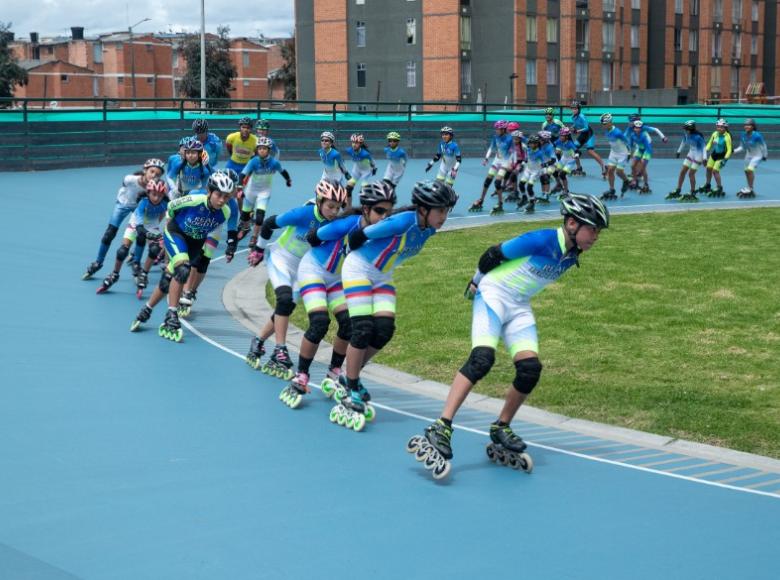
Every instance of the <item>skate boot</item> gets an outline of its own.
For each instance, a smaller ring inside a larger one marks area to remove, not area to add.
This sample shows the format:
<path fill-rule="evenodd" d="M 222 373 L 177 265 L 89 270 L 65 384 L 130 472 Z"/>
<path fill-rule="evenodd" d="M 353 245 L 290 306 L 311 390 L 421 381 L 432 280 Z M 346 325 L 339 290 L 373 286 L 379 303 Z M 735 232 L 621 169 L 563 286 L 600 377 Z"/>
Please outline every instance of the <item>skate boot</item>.
<path fill-rule="evenodd" d="M 104 279 L 100 287 L 96 291 L 97 294 L 101 294 L 109 290 L 111 286 L 117 282 L 119 278 L 119 274 L 116 272 L 112 272 Z"/>
<path fill-rule="evenodd" d="M 341 402 L 332 408 L 329 415 L 329 419 L 331 422 L 355 431 L 361 431 L 365 426 L 367 419 L 365 415 L 366 406 L 359 391 L 350 391 L 341 400 Z"/>
<path fill-rule="evenodd" d="M 525 214 L 531 214 L 535 213 L 536 198 L 531 198 L 526 206 L 525 210 Z"/>
<path fill-rule="evenodd" d="M 679 197 L 679 201 L 682 202 L 699 202 L 699 200 L 696 195 L 695 191 L 690 191 L 690 192 Z"/>
<path fill-rule="evenodd" d="M 524 441 L 514 433 L 509 425 L 500 425 L 494 422 L 490 427 L 490 436 L 491 442 L 487 445 L 486 450 L 488 457 L 491 461 L 530 473 L 533 468 L 533 462 L 531 456 L 524 452 L 527 447 Z"/>
<path fill-rule="evenodd" d="M 178 315 L 183 318 L 187 318 L 191 313 L 193 304 L 196 299 L 197 295 L 197 290 L 184 290 L 179 300 Z"/>
<path fill-rule="evenodd" d="M 744 187 L 737 194 L 738 199 L 753 199 L 757 196 L 754 191 L 748 187 Z"/>
<path fill-rule="evenodd" d="M 152 310 L 148 305 L 144 305 L 143 307 L 131 325 L 130 330 L 131 332 L 135 332 L 140 328 L 141 324 L 147 322 L 151 316 Z"/>
<path fill-rule="evenodd" d="M 508 193 L 507 193 L 504 199 L 505 201 L 513 203 L 518 201 L 519 197 L 516 191 L 512 191 Z"/>
<path fill-rule="evenodd" d="M 261 371 L 277 378 L 288 381 L 292 379 L 294 375 L 294 371 L 292 370 L 293 364 L 286 346 L 276 345 L 272 354 L 268 361 L 261 367 Z"/>
<path fill-rule="evenodd" d="M 628 189 L 634 191 L 638 189 L 638 184 L 636 180 L 632 179 L 631 179 L 628 184 Z"/>
<path fill-rule="evenodd" d="M 341 386 L 342 377 L 344 376 L 342 369 L 339 367 L 331 367 L 327 372 L 326 376 L 321 383 L 321 389 L 323 394 L 328 398 L 332 398 L 335 394 L 338 401 L 345 393 L 345 386 Z"/>
<path fill-rule="evenodd" d="M 165 318 L 158 331 L 159 336 L 175 342 L 181 342 L 183 337 L 183 332 L 179 318 L 175 309 L 168 309 Z"/>
<path fill-rule="evenodd" d="M 536 199 L 537 203 L 545 205 L 549 205 L 550 203 L 549 197 L 549 193 L 547 193 L 543 192 L 541 196 Z"/>
<path fill-rule="evenodd" d="M 286 405 L 292 409 L 297 408 L 300 404 L 304 395 L 310 391 L 309 386 L 308 388 L 309 377 L 308 373 L 298 372 L 288 385 L 282 390 L 279 396 L 280 400 Z"/>
<path fill-rule="evenodd" d="M 408 453 L 414 453 L 416 459 L 422 462 L 425 468 L 431 470 L 433 478 L 438 480 L 447 476 L 451 468 L 450 460 L 453 456 L 451 445 L 452 429 L 440 419 L 426 427 L 423 436 L 418 435 L 414 436 L 407 442 L 406 449 Z"/>
<path fill-rule="evenodd" d="M 669 193 L 666 197 L 665 199 L 670 200 L 679 199 L 681 196 L 681 190 L 679 189 L 675 189 Z"/>
<path fill-rule="evenodd" d="M 504 213 L 503 204 L 496 204 L 492 209 L 490 213 L 491 216 L 496 215 L 503 215 Z"/>
<path fill-rule="evenodd" d="M 711 184 L 707 183 L 693 193 L 696 193 L 708 195 L 711 191 Z"/>
<path fill-rule="evenodd" d="M 639 188 L 639 193 L 643 195 L 652 193 L 652 191 L 649 186 L 649 184 L 645 184 Z"/>
<path fill-rule="evenodd" d="M 725 197 L 725 193 L 722 188 L 723 187 L 715 187 L 717 188 L 711 190 L 707 195 L 708 197 L 715 198 L 720 198 Z"/>
<path fill-rule="evenodd" d="M 263 355 L 265 354 L 264 341 L 256 336 L 251 340 L 250 350 L 245 359 L 246 363 L 254 369 L 257 370 L 260 366 L 260 361 Z"/>
<path fill-rule="evenodd" d="M 103 264 L 99 262 L 92 262 L 88 267 L 82 277 L 82 280 L 86 280 L 91 279 L 94 274 L 101 269 Z"/>
<path fill-rule="evenodd" d="M 468 211 L 476 213 L 477 212 L 481 212 L 483 209 L 483 201 L 481 200 L 477 200 L 469 207 Z"/>
<path fill-rule="evenodd" d="M 142 270 L 136 278 L 136 282 L 137 288 L 136 295 L 139 300 L 142 299 L 144 289 L 148 286 L 148 273 Z"/>
<path fill-rule="evenodd" d="M 257 245 L 258 237 L 259 236 L 253 235 L 252 235 L 249 240 L 248 248 L 253 248 Z"/>
<path fill-rule="evenodd" d="M 142 270 L 141 265 L 134 261 L 131 264 L 132 276 L 136 279 Z"/>
<path fill-rule="evenodd" d="M 630 183 L 626 180 L 622 180 L 621 191 L 621 197 L 628 191 L 630 187 Z"/>
<path fill-rule="evenodd" d="M 609 189 L 609 190 L 603 193 L 600 197 L 601 200 L 608 201 L 613 200 L 617 200 L 617 196 L 614 189 Z"/>
<path fill-rule="evenodd" d="M 523 207 L 528 204 L 528 196 L 524 194 L 518 199 L 517 204 L 517 209 L 519 210 Z"/>

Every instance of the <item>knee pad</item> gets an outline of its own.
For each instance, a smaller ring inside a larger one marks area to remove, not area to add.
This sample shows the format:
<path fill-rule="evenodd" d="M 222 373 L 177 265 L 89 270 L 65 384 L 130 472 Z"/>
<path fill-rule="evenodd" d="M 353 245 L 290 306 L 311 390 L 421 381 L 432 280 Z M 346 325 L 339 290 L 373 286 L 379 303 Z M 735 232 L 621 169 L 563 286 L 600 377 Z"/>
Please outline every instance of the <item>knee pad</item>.
<path fill-rule="evenodd" d="M 275 314 L 281 316 L 290 316 L 294 310 L 296 306 L 293 300 L 293 292 L 291 286 L 281 286 L 275 289 L 276 303 Z"/>
<path fill-rule="evenodd" d="M 374 334 L 370 343 L 370 347 L 380 350 L 389 343 L 395 332 L 395 319 L 392 317 L 374 317 Z"/>
<path fill-rule="evenodd" d="M 107 245 L 110 245 L 116 235 L 118 231 L 117 227 L 111 224 L 109 224 L 107 228 L 102 237 L 101 242 Z"/>
<path fill-rule="evenodd" d="M 336 334 L 338 338 L 349 342 L 352 332 L 352 324 L 347 310 L 343 310 L 343 311 L 336 313 L 335 316 L 338 326 Z"/>
<path fill-rule="evenodd" d="M 518 188 L 521 193 L 525 193 L 526 191 L 526 182 L 523 182 L 521 181 L 518 186 Z"/>
<path fill-rule="evenodd" d="M 161 290 L 163 294 L 167 295 L 169 291 L 169 288 L 172 276 L 166 269 L 163 273 L 158 284 L 159 289 Z"/>
<path fill-rule="evenodd" d="M 495 187 L 496 191 L 502 190 L 504 186 L 505 185 L 503 180 L 499 179 L 496 179 L 495 182 Z"/>
<path fill-rule="evenodd" d="M 493 178 L 491 177 L 486 177 L 483 185 L 485 188 L 489 187 L 493 180 Z"/>
<path fill-rule="evenodd" d="M 548 174 L 543 174 L 540 178 L 540 183 L 543 185 L 548 185 L 550 182 L 550 178 Z"/>
<path fill-rule="evenodd" d="M 149 249 L 149 256 L 152 260 L 156 260 L 159 256 L 162 251 L 162 246 L 158 243 L 151 243 Z"/>
<path fill-rule="evenodd" d="M 533 358 L 521 359 L 515 362 L 516 374 L 513 384 L 514 388 L 521 393 L 527 395 L 531 393 L 537 384 L 540 378 L 543 366 L 537 357 L 531 357 Z"/>
<path fill-rule="evenodd" d="M 176 266 L 174 270 L 173 277 L 176 281 L 182 284 L 186 283 L 191 269 L 191 265 L 187 262 L 182 262 Z"/>
<path fill-rule="evenodd" d="M 129 253 L 130 248 L 127 246 L 126 247 L 123 243 L 118 249 L 116 255 L 117 260 L 121 262 L 123 262 L 127 257 Z"/>
<path fill-rule="evenodd" d="M 528 196 L 530 197 L 534 197 L 534 189 L 532 184 L 527 184 L 526 188 Z"/>
<path fill-rule="evenodd" d="M 251 212 L 247 211 L 241 211 L 240 214 L 240 221 L 243 222 L 247 222 L 250 220 L 251 216 Z"/>
<path fill-rule="evenodd" d="M 261 210 L 257 209 L 255 213 L 254 220 L 256 225 L 258 226 L 262 226 L 264 220 L 265 214 L 265 210 Z"/>
<path fill-rule="evenodd" d="M 323 311 L 316 311 L 309 314 L 309 326 L 304 335 L 305 339 L 314 344 L 319 344 L 325 336 L 328 330 L 330 319 L 327 312 Z"/>
<path fill-rule="evenodd" d="M 350 345 L 358 349 L 365 349 L 371 344 L 374 331 L 374 324 L 373 317 L 365 315 L 363 316 L 357 316 L 351 319 L 352 332 L 350 339 Z"/>
<path fill-rule="evenodd" d="M 203 254 L 201 254 L 198 258 L 195 266 L 197 271 L 201 274 L 206 274 L 210 263 L 211 259 Z"/>
<path fill-rule="evenodd" d="M 475 384 L 487 375 L 495 362 L 495 349 L 483 346 L 479 346 L 472 349 L 468 359 L 459 371 L 470 381 Z"/>

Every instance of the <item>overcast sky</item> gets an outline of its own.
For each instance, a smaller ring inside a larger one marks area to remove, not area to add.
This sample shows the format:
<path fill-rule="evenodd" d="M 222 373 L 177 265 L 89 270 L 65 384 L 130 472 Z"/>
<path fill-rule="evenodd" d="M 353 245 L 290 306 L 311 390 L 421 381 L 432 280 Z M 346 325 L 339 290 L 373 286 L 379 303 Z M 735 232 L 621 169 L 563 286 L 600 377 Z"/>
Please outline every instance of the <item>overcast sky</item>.
<path fill-rule="evenodd" d="M 126 30 L 128 26 L 146 18 L 152 19 L 134 28 L 139 33 L 177 31 L 183 30 L 192 31 L 200 29 L 200 2 L 196 0 L 132 0 L 35 0 L 15 1 L 4 1 L 0 20 L 12 23 L 12 30 L 18 38 L 29 38 L 29 32 L 39 32 L 41 36 L 70 35 L 70 26 L 83 26 L 87 36 L 113 31 Z M 268 37 L 291 36 L 294 29 L 293 0 L 250 0 L 246 2 L 239 0 L 205 0 L 206 30 L 215 33 L 218 25 L 230 25 L 231 36 L 256 36 L 261 33 Z"/>

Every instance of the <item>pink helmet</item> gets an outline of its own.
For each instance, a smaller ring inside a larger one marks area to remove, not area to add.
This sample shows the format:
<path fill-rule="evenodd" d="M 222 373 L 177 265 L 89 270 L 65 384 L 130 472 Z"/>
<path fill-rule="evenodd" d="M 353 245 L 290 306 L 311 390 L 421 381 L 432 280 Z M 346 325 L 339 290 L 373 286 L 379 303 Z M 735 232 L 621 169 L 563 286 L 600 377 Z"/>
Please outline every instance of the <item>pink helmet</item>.
<path fill-rule="evenodd" d="M 323 179 L 317 183 L 315 190 L 316 196 L 318 200 L 331 200 L 336 201 L 342 204 L 346 201 L 346 189 L 341 184 L 325 179 Z"/>
<path fill-rule="evenodd" d="M 507 127 L 506 128 L 510 133 L 516 130 L 520 129 L 520 124 L 514 121 L 512 121 L 507 123 Z"/>
<path fill-rule="evenodd" d="M 145 188 L 148 193 L 153 193 L 155 192 L 164 195 L 167 193 L 168 189 L 167 183 L 162 179 L 156 178 L 148 181 Z"/>
<path fill-rule="evenodd" d="M 570 136 L 571 134 L 571 129 L 567 127 L 562 127 L 559 132 L 559 136 L 561 137 Z"/>
<path fill-rule="evenodd" d="M 503 129 L 503 130 L 507 129 L 507 125 L 508 125 L 507 121 L 503 120 L 499 120 L 494 123 L 494 129 Z"/>

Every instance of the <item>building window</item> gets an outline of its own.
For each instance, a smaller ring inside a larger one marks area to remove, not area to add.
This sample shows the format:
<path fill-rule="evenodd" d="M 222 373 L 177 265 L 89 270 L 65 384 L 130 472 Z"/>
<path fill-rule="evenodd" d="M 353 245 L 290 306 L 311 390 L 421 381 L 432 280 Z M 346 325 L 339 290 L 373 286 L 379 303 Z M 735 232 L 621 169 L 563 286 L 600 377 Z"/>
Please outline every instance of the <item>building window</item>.
<path fill-rule="evenodd" d="M 416 88 L 416 61 L 407 61 L 406 66 L 406 86 L 409 88 Z"/>
<path fill-rule="evenodd" d="M 674 51 L 682 51 L 682 30 L 678 28 L 674 28 Z"/>
<path fill-rule="evenodd" d="M 712 36 L 712 58 L 721 58 L 722 54 L 722 36 L 720 31 L 714 30 Z"/>
<path fill-rule="evenodd" d="M 577 61 L 576 64 L 575 74 L 576 90 L 579 93 L 585 93 L 589 91 L 588 62 L 582 61 Z"/>
<path fill-rule="evenodd" d="M 526 59 L 526 84 L 534 86 L 537 85 L 537 63 L 536 59 Z"/>
<path fill-rule="evenodd" d="M 416 18 L 408 18 L 406 21 L 406 45 L 416 45 Z"/>
<path fill-rule="evenodd" d="M 461 50 L 471 50 L 471 16 L 462 16 L 460 20 L 460 46 Z"/>
<path fill-rule="evenodd" d="M 730 85 L 731 93 L 740 93 L 739 67 L 731 67 L 731 81 Z"/>
<path fill-rule="evenodd" d="M 151 84 L 154 83 L 154 78 L 153 76 L 149 76 L 147 77 L 146 78 L 147 84 Z"/>
<path fill-rule="evenodd" d="M 714 0 L 713 13 L 713 20 L 716 22 L 723 22 L 723 0 Z"/>
<path fill-rule="evenodd" d="M 96 63 L 102 63 L 103 61 L 102 53 L 103 51 L 102 43 L 96 42 L 93 46 L 93 61 Z"/>
<path fill-rule="evenodd" d="M 757 82 L 757 68 L 752 68 L 750 69 L 749 78 L 749 82 L 753 83 Z"/>
<path fill-rule="evenodd" d="M 546 63 L 546 84 L 554 86 L 559 84 L 558 71 L 558 61 L 554 60 L 548 60 Z"/>
<path fill-rule="evenodd" d="M 356 47 L 366 47 L 366 26 L 364 21 L 356 21 Z"/>
<path fill-rule="evenodd" d="M 172 67 L 176 69 L 179 65 L 179 54 L 178 50 L 174 50 L 172 54 Z"/>
<path fill-rule="evenodd" d="M 697 15 L 699 14 L 699 10 L 700 0 L 690 0 L 691 10 L 691 15 Z"/>
<path fill-rule="evenodd" d="M 548 18 L 546 27 L 547 37 L 547 43 L 557 43 L 559 39 L 559 23 L 558 19 L 554 18 Z"/>
<path fill-rule="evenodd" d="M 698 51 L 698 29 L 690 29 L 689 34 L 689 51 L 693 52 Z"/>
<path fill-rule="evenodd" d="M 740 32 L 733 32 L 732 54 L 732 58 L 741 58 L 742 48 L 742 36 Z"/>
<path fill-rule="evenodd" d="M 66 74 L 60 74 L 60 79 L 62 83 L 68 83 L 68 75 Z"/>
<path fill-rule="evenodd" d="M 362 87 L 360 88 L 366 87 L 366 63 L 357 63 L 357 87 Z"/>
<path fill-rule="evenodd" d="M 463 60 L 461 63 L 461 94 L 471 94 L 472 90 L 471 67 L 471 60 Z"/>
<path fill-rule="evenodd" d="M 757 0 L 753 0 L 751 6 L 751 20 L 756 23 L 759 19 L 759 3 Z"/>
<path fill-rule="evenodd" d="M 614 0 L 603 0 L 603 8 L 604 12 L 615 12 L 616 10 L 616 1 Z"/>
<path fill-rule="evenodd" d="M 683 14 L 683 0 L 675 0 L 675 13 L 678 14 Z"/>
<path fill-rule="evenodd" d="M 529 42 L 537 42 L 537 21 L 535 16 L 528 16 L 526 20 L 526 40 Z"/>
<path fill-rule="evenodd" d="M 631 25 L 630 32 L 630 44 L 631 48 L 640 48 L 640 27 L 637 25 Z"/>
<path fill-rule="evenodd" d="M 752 35 L 751 36 L 751 45 L 750 54 L 753 55 L 758 55 L 758 35 L 754 34 Z"/>
<path fill-rule="evenodd" d="M 631 0 L 631 5 L 632 9 L 638 10 L 641 9 L 641 0 Z"/>
<path fill-rule="evenodd" d="M 363 5 L 365 4 L 365 0 L 357 0 L 355 1 L 356 5 Z"/>
<path fill-rule="evenodd" d="M 589 51 L 589 22 L 586 20 L 582 20 L 578 19 L 576 22 L 576 35 L 575 39 L 576 43 L 576 49 L 580 51 Z"/>
<path fill-rule="evenodd" d="M 244 80 L 242 84 L 243 84 L 244 87 L 249 87 L 250 85 L 250 81 L 248 80 Z"/>
<path fill-rule="evenodd" d="M 248 51 L 243 51 L 242 54 L 242 65 L 245 67 L 249 67 L 250 63 L 250 56 Z"/>
<path fill-rule="evenodd" d="M 743 7 L 742 0 L 732 0 L 732 20 L 734 24 L 740 23 L 742 16 L 742 9 Z"/>
<path fill-rule="evenodd" d="M 711 68 L 710 83 L 711 90 L 714 92 L 719 92 L 720 90 L 721 71 L 719 66 L 715 66 Z"/>
<path fill-rule="evenodd" d="M 613 67 L 612 63 L 608 62 L 602 62 L 601 71 L 602 91 L 608 91 L 612 90 L 613 84 Z"/>
<path fill-rule="evenodd" d="M 124 77 L 120 76 L 118 77 L 117 78 L 117 84 L 124 84 Z"/>
<path fill-rule="evenodd" d="M 632 64 L 630 70 L 630 84 L 632 88 L 639 88 L 640 84 L 640 66 L 637 64 Z"/>
<path fill-rule="evenodd" d="M 92 82 L 93 93 L 93 97 L 98 97 L 99 95 L 99 82 L 98 77 L 93 77 Z"/>
<path fill-rule="evenodd" d="M 602 33 L 603 49 L 608 52 L 614 52 L 615 48 L 615 22 L 604 22 L 602 28 Z"/>

